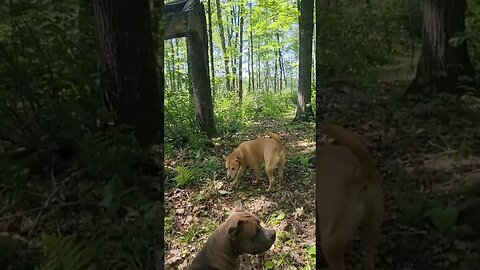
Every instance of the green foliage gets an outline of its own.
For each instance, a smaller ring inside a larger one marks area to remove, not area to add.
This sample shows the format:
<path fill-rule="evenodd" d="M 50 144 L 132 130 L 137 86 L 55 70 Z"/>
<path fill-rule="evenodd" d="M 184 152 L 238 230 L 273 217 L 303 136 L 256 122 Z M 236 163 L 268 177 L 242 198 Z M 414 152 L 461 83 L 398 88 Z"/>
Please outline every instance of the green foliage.
<path fill-rule="evenodd" d="M 124 127 L 119 126 L 109 128 L 103 132 L 84 136 L 83 140 L 79 142 L 79 151 L 78 156 L 83 168 L 85 168 L 87 177 L 99 181 L 109 181 L 115 177 L 124 180 L 133 178 L 135 172 L 132 168 L 135 162 L 144 155 L 131 134 L 123 134 Z"/>
<path fill-rule="evenodd" d="M 477 75 L 480 68 L 480 7 L 480 3 L 477 1 L 466 1 L 468 2 L 466 14 L 466 32 L 464 36 L 467 41 L 468 48 L 471 61 L 477 71 Z"/>
<path fill-rule="evenodd" d="M 298 155 L 293 157 L 292 156 L 292 161 L 295 163 L 297 163 L 301 165 L 303 166 L 301 167 L 306 167 L 308 165 L 309 161 L 310 160 L 308 156 Z"/>
<path fill-rule="evenodd" d="M 321 9 L 319 20 L 320 22 L 317 50 L 320 77 L 324 80 L 335 78 L 363 79 L 369 81 L 375 80 L 380 70 L 379 66 L 386 63 L 391 54 L 403 49 L 405 32 L 395 24 L 399 15 L 403 14 L 404 6 L 398 1 L 388 1 L 381 4 L 372 6 L 360 4 L 340 4 L 331 6 L 327 8 L 317 7 Z"/>
<path fill-rule="evenodd" d="M 0 205 L 9 205 L 10 208 L 13 209 L 24 206 L 31 199 L 32 195 L 28 190 L 28 184 L 29 170 L 23 168 L 14 162 L 9 160 L 1 160 L 0 165 L 0 184 L 3 187 L 0 198 Z"/>
<path fill-rule="evenodd" d="M 96 258 L 96 248 L 93 246 L 87 246 L 73 236 L 56 237 L 46 234 L 42 234 L 41 242 L 48 256 L 48 260 L 41 265 L 38 269 L 43 270 L 76 270 L 93 269 Z"/>
<path fill-rule="evenodd" d="M 177 168 L 176 168 L 178 173 L 175 179 L 178 187 L 183 186 L 189 182 L 194 176 L 195 175 L 195 171 L 193 168 L 189 168 L 181 166 L 177 166 Z"/>
<path fill-rule="evenodd" d="M 400 220 L 405 224 L 412 226 L 420 225 L 425 218 L 429 218 L 435 227 L 442 233 L 453 228 L 457 221 L 458 211 L 453 207 L 445 205 L 440 202 L 436 200 L 422 200 L 417 199 L 414 201 L 407 202 L 402 206 L 403 210 L 400 216 Z"/>
<path fill-rule="evenodd" d="M 441 203 L 435 201 L 431 201 L 429 206 L 429 210 L 425 213 L 431 220 L 436 227 L 442 233 L 448 230 L 453 228 L 457 220 L 458 212 L 454 207 L 442 205 Z"/>

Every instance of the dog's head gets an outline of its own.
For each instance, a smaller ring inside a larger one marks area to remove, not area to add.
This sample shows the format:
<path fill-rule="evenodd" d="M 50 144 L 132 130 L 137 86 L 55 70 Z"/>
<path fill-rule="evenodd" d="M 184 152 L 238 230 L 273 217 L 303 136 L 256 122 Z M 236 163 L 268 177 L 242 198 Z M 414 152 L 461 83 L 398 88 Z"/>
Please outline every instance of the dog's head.
<path fill-rule="evenodd" d="M 236 207 L 230 216 L 227 220 L 227 235 L 235 248 L 237 255 L 245 254 L 246 253 L 254 255 L 266 252 L 273 244 L 276 238 L 276 232 L 277 231 L 263 228 L 260 224 L 260 222 L 257 217 L 243 210 L 242 208 Z"/>
<path fill-rule="evenodd" d="M 242 159 L 239 154 L 235 151 L 231 153 L 226 160 L 225 165 L 227 172 L 227 179 L 230 179 L 235 178 L 236 174 L 237 174 L 240 167 L 240 165 L 242 161 Z"/>

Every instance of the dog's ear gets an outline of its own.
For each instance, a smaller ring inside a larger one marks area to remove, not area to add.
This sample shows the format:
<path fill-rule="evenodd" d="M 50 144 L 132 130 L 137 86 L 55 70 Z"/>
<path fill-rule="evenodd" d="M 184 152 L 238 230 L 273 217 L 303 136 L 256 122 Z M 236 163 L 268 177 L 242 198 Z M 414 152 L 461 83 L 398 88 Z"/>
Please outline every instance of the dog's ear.
<path fill-rule="evenodd" d="M 245 211 L 243 207 L 240 205 L 235 205 L 235 206 L 232 212 L 243 212 Z"/>
<path fill-rule="evenodd" d="M 239 230 L 240 227 L 242 223 L 242 220 L 238 219 L 234 222 L 230 223 L 227 231 L 227 235 L 230 239 L 235 240 L 237 237 Z"/>
<path fill-rule="evenodd" d="M 235 156 L 235 160 L 239 162 L 240 163 L 244 162 L 243 161 L 243 156 L 241 152 L 239 153 Z"/>

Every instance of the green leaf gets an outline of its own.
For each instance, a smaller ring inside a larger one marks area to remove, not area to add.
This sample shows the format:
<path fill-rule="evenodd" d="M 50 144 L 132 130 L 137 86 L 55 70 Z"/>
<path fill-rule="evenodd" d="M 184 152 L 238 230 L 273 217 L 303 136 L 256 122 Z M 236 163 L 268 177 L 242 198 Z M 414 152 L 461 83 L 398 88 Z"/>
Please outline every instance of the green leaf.
<path fill-rule="evenodd" d="M 282 220 L 284 219 L 286 215 L 285 212 L 281 211 L 280 211 L 278 215 L 277 215 L 275 219 L 278 220 Z"/>
<path fill-rule="evenodd" d="M 120 206 L 123 189 L 123 185 L 120 179 L 116 176 L 114 176 L 108 184 L 104 187 L 103 195 L 103 199 L 100 203 L 99 201 L 99 206 L 102 206 L 106 208 L 109 213 L 112 213 L 116 211 Z"/>
<path fill-rule="evenodd" d="M 193 168 L 189 168 L 181 166 L 177 166 L 178 175 L 175 178 L 177 186 L 182 186 L 189 182 L 193 177 L 195 175 L 195 171 Z"/>
<path fill-rule="evenodd" d="M 316 247 L 314 246 L 310 246 L 306 248 L 307 254 L 309 254 L 311 256 L 315 256 L 316 254 Z"/>
<path fill-rule="evenodd" d="M 442 232 L 452 228 L 455 224 L 457 219 L 458 213 L 457 209 L 453 207 L 450 206 L 444 207 L 437 205 L 436 204 L 433 208 L 429 209 L 430 210 L 426 213 L 430 218 L 435 226 Z"/>
<path fill-rule="evenodd" d="M 273 269 L 274 265 L 275 264 L 271 261 L 266 261 L 265 264 L 265 269 Z"/>

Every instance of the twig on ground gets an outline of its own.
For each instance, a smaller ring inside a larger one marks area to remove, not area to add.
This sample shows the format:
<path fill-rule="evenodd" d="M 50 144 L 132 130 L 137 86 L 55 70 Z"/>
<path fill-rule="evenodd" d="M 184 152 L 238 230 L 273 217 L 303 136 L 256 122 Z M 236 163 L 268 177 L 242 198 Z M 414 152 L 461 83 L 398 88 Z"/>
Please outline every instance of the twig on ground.
<path fill-rule="evenodd" d="M 2 217 L 0 217 L 0 221 L 6 220 L 20 216 L 34 212 L 41 211 L 53 208 L 60 208 L 70 206 L 83 204 L 84 205 L 92 205 L 97 203 L 98 202 L 85 203 L 79 202 L 81 201 L 77 201 L 75 202 L 69 202 L 58 204 L 50 205 L 46 207 L 45 206 L 34 208 L 29 210 L 14 214 Z"/>

